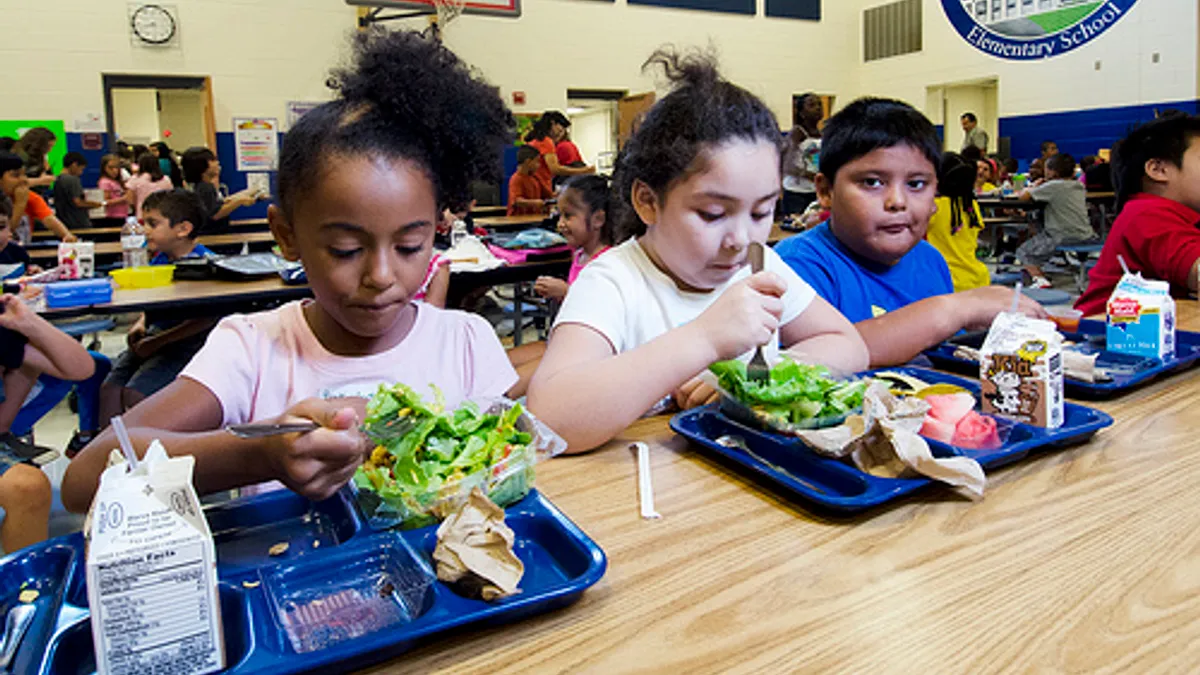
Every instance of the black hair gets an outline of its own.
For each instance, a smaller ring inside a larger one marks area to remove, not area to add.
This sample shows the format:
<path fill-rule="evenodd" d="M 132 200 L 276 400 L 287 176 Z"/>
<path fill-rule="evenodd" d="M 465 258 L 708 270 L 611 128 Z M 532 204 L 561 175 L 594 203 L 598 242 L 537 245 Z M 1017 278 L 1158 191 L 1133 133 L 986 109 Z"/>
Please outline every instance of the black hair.
<path fill-rule="evenodd" d="M 535 148 L 529 145 L 523 145 L 518 148 L 516 158 L 518 165 L 522 164 L 534 158 L 540 157 L 540 152 Z"/>
<path fill-rule="evenodd" d="M 157 153 L 160 158 L 169 159 L 172 152 L 170 146 L 161 141 L 150 143 L 150 149 Z"/>
<path fill-rule="evenodd" d="M 1096 165 L 1098 161 L 1097 157 L 1093 155 L 1087 155 L 1082 158 L 1079 162 L 1081 170 L 1084 172 Z"/>
<path fill-rule="evenodd" d="M 977 215 L 975 207 L 974 185 L 977 171 L 975 160 L 969 160 L 958 154 L 948 151 L 943 157 L 938 172 L 938 194 L 949 199 L 951 204 L 950 211 L 951 234 L 957 234 L 965 224 L 980 230 L 982 225 Z"/>
<path fill-rule="evenodd" d="M 136 144 L 132 146 L 132 153 L 135 158 L 140 158 L 144 154 L 151 151 L 146 145 L 140 144 Z"/>
<path fill-rule="evenodd" d="M 144 173 L 149 175 L 152 181 L 159 181 L 164 177 L 157 156 L 150 152 L 146 152 L 139 156 L 137 161 L 139 173 Z"/>
<path fill-rule="evenodd" d="M 0 193 L 0 214 L 7 218 L 11 218 L 13 213 L 13 204 L 7 195 Z"/>
<path fill-rule="evenodd" d="M 477 181 L 496 183 L 502 179 L 501 153 L 514 140 L 515 120 L 500 97 L 497 88 L 483 81 L 444 45 L 409 31 L 365 30 L 353 37 L 353 63 L 333 72 L 330 83 L 340 96 L 304 115 L 285 137 L 277 175 L 279 204 L 289 217 L 300 195 L 306 193 L 321 176 L 325 162 L 330 156 L 406 159 L 420 167 L 431 181 L 438 209 L 462 210 L 472 199 L 471 183 Z"/>
<path fill-rule="evenodd" d="M 173 152 L 169 145 L 161 141 L 151 143 L 151 148 L 156 152 L 160 160 L 167 160 L 169 169 L 169 176 L 173 184 L 176 188 L 180 188 L 184 185 L 182 169 L 176 160 Z"/>
<path fill-rule="evenodd" d="M 769 108 L 755 95 L 721 77 L 713 53 L 696 50 L 684 55 L 669 47 L 656 50 L 643 65 L 643 71 L 660 66 L 674 89 L 650 109 L 641 125 L 625 145 L 615 170 L 614 186 L 623 204 L 629 207 L 618 225 L 626 235 L 641 236 L 647 228 L 632 208 L 632 189 L 636 182 L 641 181 L 662 199 L 672 185 L 699 169 L 698 162 L 710 148 L 731 139 L 770 143 L 781 154 L 784 142 L 776 120 Z"/>
<path fill-rule="evenodd" d="M 974 123 L 978 122 L 977 116 L 972 112 L 964 112 L 960 117 L 960 119 L 964 119 L 970 122 Z"/>
<path fill-rule="evenodd" d="M 626 238 L 618 235 L 617 223 L 621 206 L 620 201 L 616 199 L 609 179 L 595 175 L 576 175 L 567 180 L 562 187 L 560 200 L 564 198 L 569 190 L 578 195 L 589 216 L 598 211 L 605 212 L 605 220 L 600 232 L 600 242 L 611 247 Z"/>
<path fill-rule="evenodd" d="M 73 165 L 78 164 L 86 167 L 88 164 L 86 157 L 81 153 L 76 151 L 72 151 L 65 154 L 62 161 L 63 169 Z"/>
<path fill-rule="evenodd" d="M 813 99 L 819 99 L 818 94 L 811 92 L 807 92 L 794 98 L 793 103 L 793 119 L 798 125 L 803 117 L 803 111 L 809 101 Z"/>
<path fill-rule="evenodd" d="M 1040 148 L 1041 152 L 1044 154 L 1049 147 L 1053 145 L 1053 146 L 1057 147 L 1057 142 L 1050 140 L 1046 140 L 1041 143 Z"/>
<path fill-rule="evenodd" d="M 159 211 L 173 226 L 186 221 L 192 224 L 192 229 L 188 237 L 195 240 L 207 224 L 207 219 L 205 209 L 199 197 L 193 191 L 176 188 L 175 189 L 158 191 L 147 196 L 142 205 L 143 213 L 151 209 Z"/>
<path fill-rule="evenodd" d="M 7 152 L 11 152 L 17 141 L 15 138 L 4 136 L 0 136 L 0 151 Z"/>
<path fill-rule="evenodd" d="M 823 134 L 820 163 L 820 171 L 832 185 L 835 181 L 837 172 L 845 165 L 878 149 L 908 145 L 921 152 L 935 170 L 941 163 L 941 144 L 932 123 L 921 113 L 908 104 L 896 100 L 877 98 L 862 98 L 853 102 L 827 121 Z"/>
<path fill-rule="evenodd" d="M 210 162 L 216 159 L 216 155 L 206 147 L 197 146 L 187 149 L 181 157 L 183 178 L 188 184 L 195 185 L 203 182 L 203 175 L 208 169 Z"/>
<path fill-rule="evenodd" d="M 4 151 L 0 151 L 0 174 L 7 173 L 11 171 L 24 168 L 24 160 L 18 155 L 12 152 Z"/>
<path fill-rule="evenodd" d="M 978 161 L 984 159 L 984 153 L 978 146 L 970 145 L 962 150 L 961 156 L 968 161 Z"/>
<path fill-rule="evenodd" d="M 1070 154 L 1064 153 L 1059 153 L 1046 160 L 1046 169 L 1053 171 L 1058 178 L 1072 178 L 1076 167 L 1076 161 Z"/>
<path fill-rule="evenodd" d="M 1010 157 L 1003 159 L 1001 163 L 1009 174 L 1016 174 L 1019 170 L 1019 163 L 1015 158 Z"/>
<path fill-rule="evenodd" d="M 551 126 L 556 122 L 565 128 L 569 128 L 571 124 L 570 120 L 561 112 L 554 110 L 544 112 L 535 122 L 529 132 L 525 135 L 524 140 L 527 142 L 538 140 L 549 136 Z"/>
<path fill-rule="evenodd" d="M 1165 112 L 1156 119 L 1135 128 L 1123 139 L 1113 145 L 1111 157 L 1111 171 L 1119 209 L 1134 195 L 1144 190 L 1145 164 L 1152 160 L 1166 161 L 1178 167 L 1182 167 L 1184 156 L 1193 139 L 1200 136 L 1200 116 L 1187 114 L 1179 111 L 1171 110 Z"/>

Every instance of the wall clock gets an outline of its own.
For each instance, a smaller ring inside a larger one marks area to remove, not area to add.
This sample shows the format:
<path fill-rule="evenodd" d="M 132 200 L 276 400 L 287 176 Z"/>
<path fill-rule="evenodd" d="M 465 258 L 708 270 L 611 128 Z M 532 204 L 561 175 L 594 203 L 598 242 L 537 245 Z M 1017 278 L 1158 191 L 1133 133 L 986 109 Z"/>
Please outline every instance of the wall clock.
<path fill-rule="evenodd" d="M 130 26 L 133 36 L 140 42 L 150 45 L 164 45 L 170 42 L 176 35 L 178 26 L 174 15 L 163 6 L 155 4 L 145 4 L 137 7 L 132 13 L 130 19 Z"/>

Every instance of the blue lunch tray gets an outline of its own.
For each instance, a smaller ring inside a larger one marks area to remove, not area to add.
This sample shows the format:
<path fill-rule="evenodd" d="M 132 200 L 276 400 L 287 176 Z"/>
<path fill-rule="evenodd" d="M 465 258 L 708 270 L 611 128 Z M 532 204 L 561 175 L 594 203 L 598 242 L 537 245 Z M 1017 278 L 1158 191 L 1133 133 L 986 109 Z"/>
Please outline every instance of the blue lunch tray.
<path fill-rule="evenodd" d="M 925 478 L 883 478 L 870 475 L 843 461 L 822 456 L 813 451 L 798 438 L 771 433 L 733 421 L 719 411 L 719 402 L 677 414 L 670 422 L 671 429 L 722 459 L 749 471 L 801 499 L 831 510 L 848 513 L 861 511 L 900 498 L 935 482 Z M 1061 428 L 1050 430 L 997 418 L 999 433 L 1006 439 L 1002 447 L 992 450 L 966 449 L 927 439 L 935 457 L 966 456 L 975 458 L 986 470 L 1018 461 L 1034 450 L 1067 446 L 1085 441 L 1099 430 L 1112 424 L 1112 418 L 1103 412 L 1072 403 L 1065 403 L 1065 422 Z M 979 397 L 979 382 L 923 368 L 904 367 L 883 370 L 903 373 L 933 384 L 946 383 L 958 385 Z M 752 453 L 718 444 L 715 440 L 725 435 L 742 436 Z"/>
<path fill-rule="evenodd" d="M 1065 378 L 1065 394 L 1073 398 L 1098 400 L 1120 396 L 1157 378 L 1194 367 L 1200 360 L 1200 333 L 1176 331 L 1176 349 L 1174 357 L 1164 360 L 1108 351 L 1104 350 L 1106 328 L 1105 321 L 1081 320 L 1079 332 L 1063 334 L 1065 339 L 1077 343 L 1072 348 L 1087 354 L 1099 353 L 1096 366 L 1112 370 L 1113 379 L 1109 382 L 1091 383 Z M 979 348 L 983 340 L 983 334 L 971 334 L 948 340 L 924 353 L 935 366 L 954 372 L 978 374 L 978 363 L 954 357 L 955 346 L 962 345 Z"/>
<path fill-rule="evenodd" d="M 217 547 L 220 603 L 228 668 L 224 672 L 239 675 L 350 671 L 391 658 L 441 633 L 468 626 L 502 624 L 570 604 L 604 575 L 607 562 L 602 550 L 536 490 L 506 509 L 506 522 L 516 535 L 514 550 L 526 567 L 518 594 L 492 603 L 464 598 L 436 579 L 431 558 L 436 542 L 436 526 L 406 531 L 374 531 L 366 525 L 347 491 L 315 504 L 284 490 L 229 502 L 205 509 Z M 44 542 L 0 559 L 0 611 L 15 605 L 21 585 L 39 590 L 38 611 L 19 648 L 11 673 L 49 675 L 86 674 L 95 672 L 93 645 L 86 591 L 86 562 L 83 536 L 77 533 Z M 421 582 L 417 594 L 400 587 L 395 592 L 417 600 L 397 622 L 372 632 L 300 653 L 282 628 L 270 594 L 281 580 L 288 582 L 286 591 L 319 596 L 352 575 L 354 561 L 373 561 L 386 553 L 408 578 Z M 284 555 L 270 556 L 266 551 L 281 541 L 290 543 Z"/>

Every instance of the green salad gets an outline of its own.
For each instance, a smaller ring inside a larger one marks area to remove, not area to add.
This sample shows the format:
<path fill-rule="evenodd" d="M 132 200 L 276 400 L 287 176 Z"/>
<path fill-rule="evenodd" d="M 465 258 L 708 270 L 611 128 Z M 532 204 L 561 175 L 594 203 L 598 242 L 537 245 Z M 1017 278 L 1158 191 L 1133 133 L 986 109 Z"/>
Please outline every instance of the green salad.
<path fill-rule="evenodd" d="M 710 366 L 710 370 L 717 378 L 719 385 L 737 401 L 771 422 L 787 425 L 807 425 L 820 420 L 841 418 L 861 408 L 866 385 L 864 381 L 845 381 L 832 379 L 826 367 L 801 364 L 786 358 L 771 368 L 769 380 L 762 383 L 748 379 L 745 363 L 737 360 L 719 362 Z"/>
<path fill-rule="evenodd" d="M 453 411 L 446 411 L 440 391 L 434 388 L 435 402 L 427 403 L 407 385 L 398 384 L 381 387 L 368 404 L 363 429 L 376 446 L 354 476 L 360 505 L 373 524 L 409 528 L 437 523 L 478 485 L 494 502 L 503 507 L 522 498 L 531 489 L 535 459 L 532 434 L 516 429 L 524 410 L 519 403 L 485 412 L 469 401 Z"/>

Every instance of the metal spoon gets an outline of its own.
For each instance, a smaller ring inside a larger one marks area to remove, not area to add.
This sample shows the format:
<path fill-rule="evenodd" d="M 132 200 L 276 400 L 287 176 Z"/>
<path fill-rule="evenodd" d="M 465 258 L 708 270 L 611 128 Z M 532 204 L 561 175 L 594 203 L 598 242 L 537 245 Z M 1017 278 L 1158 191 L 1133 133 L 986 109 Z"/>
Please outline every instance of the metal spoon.
<path fill-rule="evenodd" d="M 808 481 L 797 476 L 783 468 L 767 460 L 751 450 L 743 437 L 736 435 L 724 435 L 717 438 L 714 442 L 723 447 L 741 450 L 751 457 L 770 469 L 787 477 L 821 494 L 827 494 L 826 490 Z"/>
<path fill-rule="evenodd" d="M 226 431 L 239 438 L 246 439 L 254 439 L 283 434 L 294 433 L 305 433 L 318 430 L 322 426 L 316 422 L 303 422 L 287 424 L 252 424 L 230 425 L 225 427 Z"/>
<path fill-rule="evenodd" d="M 8 671 L 11 663 L 16 654 L 17 650 L 37 611 L 35 606 L 31 604 L 19 604 L 9 611 L 6 619 L 4 635 L 0 647 L 0 670 Z"/>

